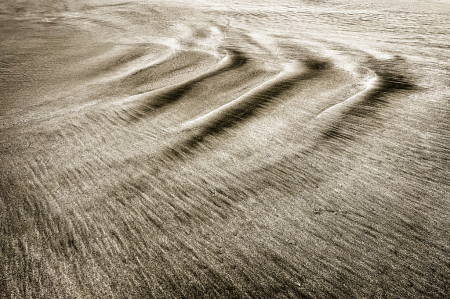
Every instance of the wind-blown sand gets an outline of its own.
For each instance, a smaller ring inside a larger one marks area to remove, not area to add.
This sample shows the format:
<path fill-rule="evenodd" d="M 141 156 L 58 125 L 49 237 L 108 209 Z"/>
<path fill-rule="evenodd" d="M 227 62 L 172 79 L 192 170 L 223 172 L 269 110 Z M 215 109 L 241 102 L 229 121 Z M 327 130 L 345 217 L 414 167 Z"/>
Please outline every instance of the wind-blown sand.
<path fill-rule="evenodd" d="M 0 13 L 0 298 L 445 298 L 450 296 L 450 37 L 450 9 L 445 1 L 380 3 L 364 1 L 228 1 L 127 2 L 75 1 L 2 1 Z"/>

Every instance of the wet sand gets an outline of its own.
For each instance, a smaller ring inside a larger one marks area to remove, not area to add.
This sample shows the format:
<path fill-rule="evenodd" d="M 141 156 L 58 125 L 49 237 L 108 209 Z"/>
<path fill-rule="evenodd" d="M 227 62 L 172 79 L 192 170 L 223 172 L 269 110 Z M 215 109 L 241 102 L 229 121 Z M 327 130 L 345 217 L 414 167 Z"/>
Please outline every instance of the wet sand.
<path fill-rule="evenodd" d="M 4 1 L 0 7 L 0 298 L 445 298 L 450 295 L 450 89 L 449 7 L 445 1 L 412 2 L 324 1 L 248 1 L 106 2 L 85 0 L 81 2 Z"/>

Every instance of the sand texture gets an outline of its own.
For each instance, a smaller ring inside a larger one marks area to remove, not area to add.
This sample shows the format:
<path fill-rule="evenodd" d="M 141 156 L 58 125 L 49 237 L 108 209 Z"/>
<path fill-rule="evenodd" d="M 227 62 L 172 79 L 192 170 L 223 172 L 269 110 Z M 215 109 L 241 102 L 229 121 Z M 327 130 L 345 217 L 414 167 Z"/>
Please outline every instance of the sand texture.
<path fill-rule="evenodd" d="M 0 4 L 0 298 L 414 298 L 450 298 L 450 3 L 446 1 L 317 1 L 309 0 L 141 1 L 6 1 Z"/>

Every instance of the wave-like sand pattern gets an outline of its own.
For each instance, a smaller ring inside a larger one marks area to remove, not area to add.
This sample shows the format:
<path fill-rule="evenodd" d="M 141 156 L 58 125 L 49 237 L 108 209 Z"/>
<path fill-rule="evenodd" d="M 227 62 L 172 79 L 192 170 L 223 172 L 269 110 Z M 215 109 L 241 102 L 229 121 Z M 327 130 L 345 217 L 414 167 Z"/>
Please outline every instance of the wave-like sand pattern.
<path fill-rule="evenodd" d="M 295 62 L 287 64 L 277 76 L 252 89 L 246 93 L 226 104 L 202 116 L 182 124 L 181 129 L 181 134 L 185 140 L 176 145 L 170 145 L 170 151 L 178 151 L 176 150 L 186 151 L 193 147 L 207 136 L 215 133 L 219 133 L 224 129 L 243 121 L 250 116 L 255 114 L 257 110 L 276 100 L 277 96 L 284 92 L 300 81 L 305 80 L 314 76 L 316 72 L 323 71 L 327 66 L 327 62 L 309 60 L 303 63 Z"/>
<path fill-rule="evenodd" d="M 213 77 L 217 75 L 243 66 L 247 60 L 243 54 L 235 50 L 231 50 L 226 52 L 225 56 L 214 68 L 187 81 L 158 89 L 154 91 L 151 91 L 140 94 L 126 100 L 128 102 L 132 102 L 133 107 L 131 109 L 137 112 L 140 118 L 147 116 L 157 109 L 173 103 L 180 99 L 183 95 L 189 91 L 197 84 L 206 79 Z"/>
<path fill-rule="evenodd" d="M 450 199 L 450 102 L 448 96 L 448 31 L 449 16 L 425 8 L 396 7 L 396 11 L 376 3 L 350 1 L 351 7 L 336 2 L 251 2 L 179 1 L 170 5 L 144 2 L 106 3 L 84 0 L 79 3 L 67 1 L 26 4 L 9 1 L 0 4 L 0 298 L 444 298 L 450 294 L 450 224 L 448 214 Z"/>

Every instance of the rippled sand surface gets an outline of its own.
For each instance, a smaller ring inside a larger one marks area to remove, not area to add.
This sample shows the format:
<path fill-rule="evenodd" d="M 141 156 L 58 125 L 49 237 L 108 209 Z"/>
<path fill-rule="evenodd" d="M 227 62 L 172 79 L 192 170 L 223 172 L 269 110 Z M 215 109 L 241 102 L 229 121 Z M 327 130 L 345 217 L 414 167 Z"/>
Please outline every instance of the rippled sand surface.
<path fill-rule="evenodd" d="M 0 9 L 0 298 L 447 298 L 450 294 L 450 7 L 449 1 L 268 1 L 101 2 L 31 1 L 2 1 Z"/>

